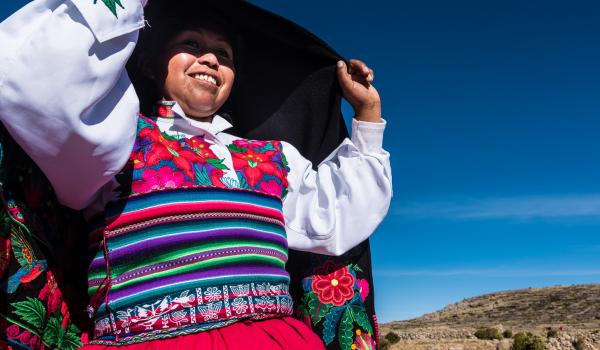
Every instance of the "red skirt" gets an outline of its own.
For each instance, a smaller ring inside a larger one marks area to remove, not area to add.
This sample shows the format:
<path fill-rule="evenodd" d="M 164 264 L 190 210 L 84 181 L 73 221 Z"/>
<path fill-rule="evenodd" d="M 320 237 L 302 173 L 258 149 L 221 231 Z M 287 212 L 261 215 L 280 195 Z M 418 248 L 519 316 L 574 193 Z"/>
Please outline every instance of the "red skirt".
<path fill-rule="evenodd" d="M 307 325 L 291 317 L 271 319 L 257 321 L 240 321 L 224 327 L 182 336 L 128 345 L 115 346 L 97 345 L 85 345 L 80 349 L 87 350 L 99 350 L 103 349 L 114 350 L 118 349 L 137 350 L 170 349 L 175 349 L 179 350 L 200 348 L 204 350 L 263 350 L 267 349 L 298 350 L 316 350 L 325 349 L 323 342 Z"/>

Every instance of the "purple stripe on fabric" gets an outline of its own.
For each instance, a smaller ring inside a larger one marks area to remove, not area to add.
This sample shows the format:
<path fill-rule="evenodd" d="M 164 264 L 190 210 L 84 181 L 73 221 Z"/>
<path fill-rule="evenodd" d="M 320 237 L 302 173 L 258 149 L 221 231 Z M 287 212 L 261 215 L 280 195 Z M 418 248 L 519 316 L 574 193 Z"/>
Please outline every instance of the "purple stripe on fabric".
<path fill-rule="evenodd" d="M 221 278 L 231 276 L 245 276 L 262 275 L 279 276 L 289 278 L 289 276 L 285 269 L 279 267 L 257 266 L 234 266 L 214 269 L 203 271 L 196 271 L 185 274 L 172 276 L 151 280 L 144 283 L 137 284 L 131 287 L 116 291 L 110 291 L 109 296 L 110 302 L 114 302 L 132 295 L 145 292 L 146 291 L 185 282 L 190 282 L 199 280 Z"/>
<path fill-rule="evenodd" d="M 174 246 L 196 242 L 207 241 L 207 242 L 219 239 L 229 239 L 233 238 L 246 239 L 251 239 L 262 242 L 270 242 L 275 243 L 287 250 L 287 238 L 274 233 L 267 233 L 262 231 L 245 228 L 228 228 L 226 229 L 218 229 L 207 231 L 197 231 L 157 237 L 147 240 L 137 242 L 119 249 L 111 250 L 110 240 L 108 241 L 109 253 L 109 257 L 112 265 L 118 264 L 120 259 L 126 259 L 130 258 L 132 254 L 139 254 L 143 252 L 147 254 Z M 104 258 L 98 258 L 93 260 L 90 269 L 97 269 L 104 267 Z"/>
<path fill-rule="evenodd" d="M 269 256 L 277 258 L 284 262 L 287 261 L 287 256 L 279 251 L 272 249 L 247 246 L 238 246 L 240 247 L 217 249 L 208 251 L 201 253 L 189 255 L 166 262 L 161 263 L 132 270 L 122 274 L 112 280 L 114 286 L 116 285 L 134 278 L 138 278 L 147 275 L 196 263 L 213 259 L 237 255 L 252 254 L 259 254 L 265 256 Z"/>

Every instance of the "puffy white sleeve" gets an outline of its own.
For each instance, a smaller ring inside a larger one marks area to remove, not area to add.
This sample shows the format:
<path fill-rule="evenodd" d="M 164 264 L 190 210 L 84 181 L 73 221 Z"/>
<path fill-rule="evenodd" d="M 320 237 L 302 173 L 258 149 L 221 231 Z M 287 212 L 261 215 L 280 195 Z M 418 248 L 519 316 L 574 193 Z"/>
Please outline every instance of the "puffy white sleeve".
<path fill-rule="evenodd" d="M 63 204 L 78 209 L 86 206 L 93 198 L 96 192 L 124 166 L 133 146 L 139 102 L 124 67 L 135 47 L 139 29 L 144 26 L 143 3 L 138 0 L 122 0 L 124 9 L 117 6 L 115 14 L 101 1 L 83 0 L 34 0 L 0 24 L 0 118 L 11 135 L 45 173 Z"/>
<path fill-rule="evenodd" d="M 318 167 L 317 171 L 313 170 L 311 162 L 302 157 L 293 146 L 283 142 L 283 149 L 289 164 L 290 170 L 288 174 L 289 191 L 283 203 L 289 247 L 293 249 L 329 255 L 341 255 L 368 238 L 387 214 L 392 196 L 392 180 L 389 153 L 382 148 L 385 121 L 378 123 L 359 122 L 353 119 L 351 140 L 346 138 Z"/>

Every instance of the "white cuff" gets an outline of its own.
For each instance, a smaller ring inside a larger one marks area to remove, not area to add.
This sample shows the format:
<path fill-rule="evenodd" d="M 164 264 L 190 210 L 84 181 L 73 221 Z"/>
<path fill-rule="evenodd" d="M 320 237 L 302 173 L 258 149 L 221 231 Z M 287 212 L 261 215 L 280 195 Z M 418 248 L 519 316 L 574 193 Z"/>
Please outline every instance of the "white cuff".
<path fill-rule="evenodd" d="M 124 10 L 116 4 L 116 15 L 101 1 L 94 2 L 90 0 L 71 0 L 81 13 L 97 40 L 101 43 L 120 36 L 140 29 L 144 27 L 143 6 L 146 0 L 124 1 Z"/>
<path fill-rule="evenodd" d="M 359 121 L 353 118 L 352 121 L 352 133 L 351 140 L 362 153 L 379 152 L 383 149 L 383 137 L 387 122 L 382 117 L 381 122 L 378 123 Z"/>

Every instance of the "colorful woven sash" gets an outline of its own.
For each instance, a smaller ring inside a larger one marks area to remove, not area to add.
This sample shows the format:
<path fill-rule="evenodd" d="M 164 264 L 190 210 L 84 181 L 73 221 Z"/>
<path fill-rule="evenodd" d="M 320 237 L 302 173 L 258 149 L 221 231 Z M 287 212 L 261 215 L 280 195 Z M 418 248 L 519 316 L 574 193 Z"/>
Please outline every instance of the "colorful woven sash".
<path fill-rule="evenodd" d="M 285 269 L 287 258 L 287 246 L 281 198 L 268 191 L 262 191 L 251 188 L 220 188 L 216 186 L 189 186 L 195 178 L 185 178 L 186 187 L 152 189 L 143 193 L 131 192 L 120 200 L 110 203 L 106 210 L 102 244 L 90 267 L 89 274 L 90 311 L 94 312 L 95 332 L 94 343 L 133 343 L 191 333 L 223 326 L 242 319 L 260 319 L 273 317 L 288 316 L 292 313 L 292 301 L 288 292 L 289 276 Z M 154 165 L 156 170 L 172 165 L 173 159 L 162 160 Z M 134 152 L 132 158 L 145 160 L 149 159 Z M 152 149 L 155 144 L 145 139 L 145 146 Z M 276 176 L 265 176 L 265 181 L 272 181 Z M 191 165 L 198 169 L 203 163 L 199 162 Z M 260 181 L 251 184 L 260 189 Z M 139 167 L 136 171 L 143 171 L 147 168 Z M 234 151 L 243 152 L 238 146 Z"/>

